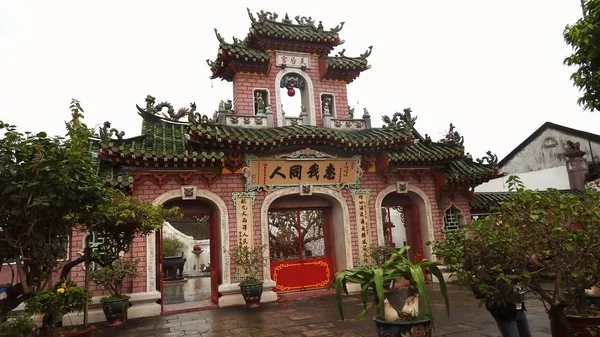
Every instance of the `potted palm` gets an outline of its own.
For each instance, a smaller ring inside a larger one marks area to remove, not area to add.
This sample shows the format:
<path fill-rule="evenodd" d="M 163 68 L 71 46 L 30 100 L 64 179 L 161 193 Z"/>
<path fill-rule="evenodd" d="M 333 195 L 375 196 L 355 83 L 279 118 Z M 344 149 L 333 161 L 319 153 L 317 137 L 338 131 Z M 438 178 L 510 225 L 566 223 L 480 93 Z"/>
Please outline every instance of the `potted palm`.
<path fill-rule="evenodd" d="M 441 263 L 423 260 L 415 264 L 406 257 L 406 252 L 409 247 L 404 247 L 392 253 L 390 257 L 380 266 L 365 267 L 358 269 L 347 269 L 340 272 L 333 281 L 331 287 L 335 289 L 335 296 L 340 316 L 344 319 L 342 304 L 342 292 L 347 292 L 346 282 L 358 283 L 361 287 L 361 296 L 363 304 L 363 311 L 358 315 L 359 319 L 364 317 L 372 305 L 376 304 L 376 314 L 374 318 L 378 336 L 384 336 L 397 337 L 409 335 L 420 336 L 431 336 L 433 325 L 433 317 L 424 275 L 424 268 L 440 279 L 439 285 L 449 316 L 449 303 L 446 285 L 438 268 Z M 407 298 L 401 311 L 397 312 L 385 297 L 383 286 L 386 282 L 396 279 L 400 277 L 404 278 L 409 282 Z M 419 301 L 421 297 L 427 313 L 420 313 L 419 308 Z M 375 295 L 373 303 L 368 303 L 369 294 Z"/>
<path fill-rule="evenodd" d="M 81 312 L 84 308 L 86 302 L 90 303 L 92 295 L 88 290 L 77 286 L 72 280 L 66 280 L 58 283 L 52 289 L 48 289 L 40 292 L 26 302 L 27 311 L 32 314 L 44 314 L 43 324 L 40 330 L 40 336 L 45 337 L 57 336 L 66 337 L 91 337 L 94 330 L 94 326 L 90 326 L 86 328 L 74 328 L 67 330 L 63 330 L 60 335 L 54 335 L 58 320 L 68 313 L 73 312 Z"/>
<path fill-rule="evenodd" d="M 456 233 L 449 244 L 439 243 L 447 254 L 454 256 L 449 260 L 460 279 L 469 282 L 471 287 L 488 302 L 507 295 L 513 284 L 518 283 L 537 295 L 544 305 L 550 320 L 553 337 L 572 336 L 594 336 L 600 332 L 600 316 L 597 311 L 591 310 L 589 296 L 585 293 L 600 281 L 600 193 L 598 189 L 589 188 L 579 194 L 563 193 L 553 189 L 542 192 L 526 189 L 518 177 L 512 176 L 508 181 L 511 198 L 495 209 L 490 217 L 473 222 L 467 227 L 468 233 Z"/>
<path fill-rule="evenodd" d="M 94 270 L 90 272 L 90 278 L 96 283 L 108 291 L 112 295 L 101 299 L 102 308 L 107 320 L 107 326 L 117 326 L 121 325 L 126 321 L 127 315 L 127 311 L 130 305 L 129 300 L 129 296 L 123 295 L 123 280 L 128 277 L 135 278 L 137 275 L 137 268 L 138 260 L 124 259 L 118 259 L 108 266 Z"/>
<path fill-rule="evenodd" d="M 266 250 L 266 246 L 261 246 L 257 248 L 244 245 L 240 245 L 233 251 L 233 257 L 236 264 L 239 267 L 241 280 L 239 285 L 244 299 L 248 308 L 255 308 L 259 307 L 263 289 L 263 283 L 259 278 L 259 274 L 265 260 L 264 251 Z"/>

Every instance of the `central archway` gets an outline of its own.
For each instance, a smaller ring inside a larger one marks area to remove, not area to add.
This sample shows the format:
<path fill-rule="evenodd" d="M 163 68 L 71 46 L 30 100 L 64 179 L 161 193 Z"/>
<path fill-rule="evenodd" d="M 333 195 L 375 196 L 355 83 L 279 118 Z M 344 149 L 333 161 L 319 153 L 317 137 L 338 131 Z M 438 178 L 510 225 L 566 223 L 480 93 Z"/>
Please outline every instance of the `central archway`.
<path fill-rule="evenodd" d="M 316 195 L 328 200 L 332 207 L 333 229 L 333 233 L 335 238 L 333 243 L 335 252 L 335 263 L 336 269 L 334 272 L 348 268 L 353 268 L 353 260 L 351 243 L 350 224 L 349 210 L 345 199 L 340 193 L 332 189 L 315 186 L 312 189 L 312 194 Z M 271 204 L 277 199 L 285 196 L 296 195 L 301 199 L 306 196 L 300 196 L 298 187 L 291 187 L 275 191 L 267 195 L 261 206 L 261 241 L 269 248 L 269 232 L 268 215 Z M 270 266 L 271 262 L 270 255 L 267 254 L 265 263 L 263 269 L 263 277 L 265 281 L 271 281 L 271 273 Z"/>

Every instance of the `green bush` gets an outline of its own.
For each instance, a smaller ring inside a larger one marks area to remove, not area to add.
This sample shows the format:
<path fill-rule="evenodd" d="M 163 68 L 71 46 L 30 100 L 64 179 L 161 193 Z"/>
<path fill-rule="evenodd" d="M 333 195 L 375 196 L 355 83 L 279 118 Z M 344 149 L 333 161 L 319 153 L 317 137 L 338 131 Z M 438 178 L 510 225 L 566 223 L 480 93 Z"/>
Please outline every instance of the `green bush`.
<path fill-rule="evenodd" d="M 173 235 L 163 238 L 163 253 L 165 257 L 177 256 L 177 250 L 183 248 L 184 244 L 179 240 L 175 237 Z"/>

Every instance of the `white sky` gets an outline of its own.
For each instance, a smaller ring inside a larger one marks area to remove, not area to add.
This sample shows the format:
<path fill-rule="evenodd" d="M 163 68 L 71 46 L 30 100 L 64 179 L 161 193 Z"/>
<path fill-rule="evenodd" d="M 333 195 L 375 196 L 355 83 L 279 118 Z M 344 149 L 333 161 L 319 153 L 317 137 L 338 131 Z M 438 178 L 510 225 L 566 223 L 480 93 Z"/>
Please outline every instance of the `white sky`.
<path fill-rule="evenodd" d="M 232 83 L 209 79 L 210 72 L 205 60 L 216 58 L 218 46 L 213 27 L 228 41 L 246 36 L 250 22 L 246 9 L 276 11 L 282 18 L 284 14 L 311 16 L 328 28 L 347 22 L 339 35 L 347 42 L 334 51 L 345 48 L 347 57 L 363 53 L 370 44 L 374 46 L 369 62 L 373 66 L 349 86 L 349 105 L 367 107 L 376 126 L 381 126 L 380 116 L 410 107 L 418 117 L 416 127 L 423 134 L 427 133 L 438 141 L 452 121 L 465 139 L 466 150 L 478 158 L 490 149 L 502 158 L 543 123 L 549 121 L 600 134 L 600 113 L 583 112 L 576 102 L 578 95 L 569 78 L 572 71 L 561 63 L 570 50 L 561 37 L 566 24 L 575 22 L 581 15 L 580 0 L 459 0 L 342 2 L 338 1 L 178 1 L 34 1 L 0 0 L 0 120 L 18 125 L 21 130 L 46 131 L 51 134 L 64 134 L 64 123 L 69 117 L 70 98 L 79 98 L 86 112 L 86 124 L 93 126 L 108 120 L 128 137 L 139 135 L 141 119 L 136 113 L 135 104 L 143 105 L 146 94 L 155 96 L 158 102 L 169 101 L 177 108 L 196 102 L 200 112 L 212 115 L 220 100 L 232 98 Z"/>

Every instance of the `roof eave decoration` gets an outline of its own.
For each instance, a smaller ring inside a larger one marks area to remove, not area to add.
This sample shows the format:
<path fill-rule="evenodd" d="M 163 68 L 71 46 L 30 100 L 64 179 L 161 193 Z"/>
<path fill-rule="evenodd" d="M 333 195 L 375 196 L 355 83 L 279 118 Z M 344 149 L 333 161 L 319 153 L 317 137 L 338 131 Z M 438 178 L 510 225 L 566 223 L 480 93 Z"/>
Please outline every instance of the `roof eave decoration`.
<path fill-rule="evenodd" d="M 146 109 L 143 109 L 136 104 L 136 107 L 140 115 L 145 120 L 152 123 L 164 121 L 182 124 L 181 119 L 187 116 L 187 123 L 213 123 L 213 120 L 206 116 L 196 112 L 196 103 L 194 102 L 190 103 L 190 108 L 181 108 L 176 112 L 172 105 L 168 102 L 165 101 L 155 105 L 156 101 L 155 97 L 148 95 L 145 99 L 146 105 Z M 166 113 L 162 109 L 167 108 Z"/>
<path fill-rule="evenodd" d="M 456 127 L 451 123 L 450 123 L 448 132 L 446 133 L 445 137 L 440 140 L 441 144 L 442 143 L 453 145 L 463 146 L 464 142 L 464 137 L 459 134 L 458 131 L 455 131 Z"/>
<path fill-rule="evenodd" d="M 413 134 L 413 129 L 417 119 L 417 117 L 412 117 L 412 110 L 409 108 L 404 108 L 403 113 L 399 112 L 395 112 L 391 119 L 389 116 L 385 115 L 382 116 L 382 121 L 386 124 L 381 127 L 385 130 L 388 130 L 400 132 L 408 134 Z"/>
<path fill-rule="evenodd" d="M 257 13 L 258 19 L 254 16 L 249 8 L 247 8 L 248 14 L 252 23 L 248 37 L 250 46 L 264 49 L 279 50 L 285 50 L 301 52 L 307 52 L 320 55 L 328 54 L 334 47 L 343 43 L 338 34 L 344 26 L 344 22 L 329 30 L 325 30 L 321 20 L 316 27 L 313 17 L 299 16 L 295 16 L 296 24 L 291 20 L 287 13 L 281 21 L 276 21 L 279 16 L 276 12 L 261 11 Z"/>
<path fill-rule="evenodd" d="M 349 57 L 344 55 L 345 49 L 341 50 L 336 56 L 326 56 L 320 59 L 320 68 L 322 68 L 321 78 L 329 80 L 341 80 L 350 83 L 358 77 L 362 72 L 372 68 L 368 63 L 367 58 L 371 55 L 373 46 L 369 46 L 365 53 L 362 54 L 358 57 Z"/>
<path fill-rule="evenodd" d="M 262 50 L 258 50 L 252 49 L 247 46 L 247 39 L 243 40 L 233 37 L 233 43 L 228 43 L 218 32 L 215 27 L 215 34 L 219 42 L 219 51 L 217 57 L 214 61 L 209 59 L 205 60 L 210 68 L 212 73 L 210 79 L 220 78 L 227 81 L 232 81 L 236 72 L 245 72 L 261 74 L 267 74 L 269 69 L 270 62 L 270 56 Z"/>

